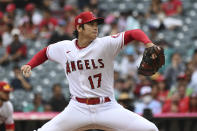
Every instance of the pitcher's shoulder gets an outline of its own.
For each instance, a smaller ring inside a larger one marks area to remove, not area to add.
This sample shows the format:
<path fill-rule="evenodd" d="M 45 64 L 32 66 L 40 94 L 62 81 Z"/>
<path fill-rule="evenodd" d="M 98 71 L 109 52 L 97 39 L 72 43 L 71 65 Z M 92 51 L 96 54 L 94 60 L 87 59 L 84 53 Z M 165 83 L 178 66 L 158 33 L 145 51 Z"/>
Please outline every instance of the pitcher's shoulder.
<path fill-rule="evenodd" d="M 103 37 L 97 37 L 94 41 L 96 42 L 105 43 L 109 40 L 109 36 L 105 36 Z"/>
<path fill-rule="evenodd" d="M 62 40 L 64 41 L 60 41 L 54 44 L 63 45 L 67 45 L 75 43 L 74 42 L 74 40 Z"/>
<path fill-rule="evenodd" d="M 54 43 L 48 46 L 54 45 L 52 46 L 60 47 L 60 48 L 72 46 L 74 42 L 73 40 L 65 40 L 61 41 Z"/>

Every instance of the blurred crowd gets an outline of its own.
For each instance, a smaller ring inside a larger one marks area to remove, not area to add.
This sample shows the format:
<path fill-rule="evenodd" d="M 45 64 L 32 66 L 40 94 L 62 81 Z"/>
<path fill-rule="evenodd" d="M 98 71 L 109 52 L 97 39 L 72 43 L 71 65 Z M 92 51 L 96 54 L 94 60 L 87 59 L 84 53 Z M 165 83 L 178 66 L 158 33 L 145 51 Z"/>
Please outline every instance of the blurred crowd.
<path fill-rule="evenodd" d="M 21 61 L 28 61 L 29 48 L 27 48 L 26 41 L 32 41 L 32 45 L 36 41 L 40 41 L 45 40 L 44 46 L 63 40 L 69 40 L 73 39 L 74 19 L 77 14 L 82 11 L 91 11 L 97 16 L 105 17 L 105 24 L 101 26 L 99 36 L 111 35 L 128 30 L 135 29 L 141 29 L 142 25 L 147 25 L 148 28 L 146 32 L 151 40 L 156 44 L 165 48 L 166 63 L 164 67 L 156 74 L 150 77 L 146 77 L 138 74 L 137 69 L 140 63 L 145 46 L 143 44 L 133 40 L 128 46 L 123 49 L 117 57 L 114 63 L 114 84 L 115 96 L 119 103 L 128 109 L 141 114 L 143 113 L 146 108 L 151 109 L 154 114 L 170 112 L 182 113 L 187 112 L 197 112 L 197 49 L 194 49 L 189 59 L 183 59 L 184 57 L 173 45 L 170 41 L 166 41 L 164 36 L 162 39 L 158 34 L 160 31 L 167 30 L 171 32 L 175 31 L 183 26 L 181 16 L 184 12 L 183 7 L 184 6 L 180 0 L 150 0 L 150 4 L 147 11 L 141 12 L 129 9 L 120 11 L 107 11 L 99 8 L 99 0 L 16 0 L 0 0 L 0 70 L 5 70 L 10 63 L 14 63 L 13 70 L 14 74 L 13 78 L 8 81 L 15 91 L 18 90 L 32 91 L 34 87 L 31 83 L 31 78 L 25 78 L 21 75 L 20 70 Z M 16 110 L 18 111 L 29 112 L 34 111 L 38 112 L 51 111 L 62 111 L 68 103 L 65 99 L 61 89 L 62 85 L 59 83 L 52 85 L 52 97 L 48 100 L 44 100 L 42 97 L 42 93 L 35 93 L 32 102 L 25 105 L 23 110 Z"/>

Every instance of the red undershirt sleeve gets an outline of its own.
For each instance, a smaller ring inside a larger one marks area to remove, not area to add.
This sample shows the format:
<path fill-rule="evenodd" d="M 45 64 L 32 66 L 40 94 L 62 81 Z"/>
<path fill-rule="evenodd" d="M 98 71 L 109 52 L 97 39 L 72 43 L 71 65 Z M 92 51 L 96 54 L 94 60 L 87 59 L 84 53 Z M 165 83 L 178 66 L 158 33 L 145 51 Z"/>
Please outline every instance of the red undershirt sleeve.
<path fill-rule="evenodd" d="M 142 30 L 138 29 L 133 29 L 135 30 L 130 30 L 125 32 L 124 35 L 124 44 L 126 45 L 133 40 L 136 40 L 141 42 L 145 44 L 149 43 L 153 43 L 152 42 L 148 37 Z"/>
<path fill-rule="evenodd" d="M 28 65 L 30 65 L 32 69 L 37 66 L 43 63 L 47 60 L 48 60 L 48 58 L 46 54 L 47 47 L 45 47 L 45 48 L 41 50 L 36 54 L 34 56 L 27 64 Z"/>

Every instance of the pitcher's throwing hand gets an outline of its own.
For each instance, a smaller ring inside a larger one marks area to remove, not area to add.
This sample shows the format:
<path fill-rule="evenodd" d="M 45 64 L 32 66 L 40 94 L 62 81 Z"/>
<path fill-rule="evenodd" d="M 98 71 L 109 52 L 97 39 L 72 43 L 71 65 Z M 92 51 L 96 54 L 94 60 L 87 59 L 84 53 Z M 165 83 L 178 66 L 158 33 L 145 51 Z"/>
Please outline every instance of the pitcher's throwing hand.
<path fill-rule="evenodd" d="M 24 76 L 26 77 L 30 77 L 31 75 L 31 66 L 29 65 L 23 65 L 21 68 L 21 70 Z"/>

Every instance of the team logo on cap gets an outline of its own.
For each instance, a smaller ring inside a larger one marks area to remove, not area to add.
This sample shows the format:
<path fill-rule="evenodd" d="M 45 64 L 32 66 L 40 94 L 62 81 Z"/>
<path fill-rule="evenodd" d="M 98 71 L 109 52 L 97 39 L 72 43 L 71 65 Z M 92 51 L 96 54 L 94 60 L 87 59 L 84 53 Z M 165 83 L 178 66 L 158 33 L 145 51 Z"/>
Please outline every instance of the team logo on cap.
<path fill-rule="evenodd" d="M 82 23 L 82 19 L 80 17 L 78 20 L 78 23 Z"/>

